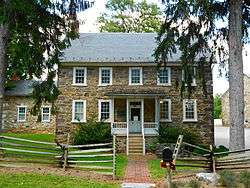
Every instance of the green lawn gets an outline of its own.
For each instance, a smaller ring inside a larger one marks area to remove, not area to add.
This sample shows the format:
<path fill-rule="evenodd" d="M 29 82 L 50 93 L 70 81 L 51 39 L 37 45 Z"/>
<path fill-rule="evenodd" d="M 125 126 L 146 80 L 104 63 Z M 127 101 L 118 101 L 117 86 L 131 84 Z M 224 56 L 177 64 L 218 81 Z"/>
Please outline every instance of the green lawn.
<path fill-rule="evenodd" d="M 166 175 L 166 169 L 160 167 L 160 163 L 161 159 L 153 159 L 148 161 L 149 166 L 149 170 L 152 178 L 155 179 L 155 180 L 164 178 Z M 178 167 L 177 165 L 176 169 L 179 170 L 201 170 L 201 168 L 195 167 Z M 184 164 L 184 163 L 184 162 L 178 161 L 177 160 L 177 164 Z M 173 175 L 179 174 L 177 173 L 173 173 Z M 185 164 L 188 164 L 187 163 L 186 161 Z"/>
<path fill-rule="evenodd" d="M 14 137 L 26 139 L 38 141 L 50 142 L 54 142 L 55 136 L 54 134 L 39 134 L 23 133 L 0 133 L 0 135 Z"/>
<path fill-rule="evenodd" d="M 128 159 L 126 155 L 124 154 L 118 154 L 116 160 L 116 170 L 117 168 L 116 174 L 118 178 L 120 178 L 124 177 L 126 168 L 128 161 Z"/>
<path fill-rule="evenodd" d="M 89 180 L 77 177 L 55 176 L 57 175 L 44 175 L 29 173 L 12 174 L 6 173 L 0 173 L 0 187 L 3 188 L 84 188 L 82 187 L 91 188 L 110 188 L 119 187 L 119 185 L 114 183 L 106 183 Z"/>

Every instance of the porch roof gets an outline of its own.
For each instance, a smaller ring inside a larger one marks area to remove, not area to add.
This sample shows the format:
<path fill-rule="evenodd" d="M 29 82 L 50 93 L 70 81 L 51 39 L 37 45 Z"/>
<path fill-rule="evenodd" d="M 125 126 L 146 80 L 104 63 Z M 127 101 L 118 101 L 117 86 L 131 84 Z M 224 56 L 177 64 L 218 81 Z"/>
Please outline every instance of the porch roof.
<path fill-rule="evenodd" d="M 105 94 L 107 96 L 115 96 L 119 97 L 119 96 L 123 97 L 128 96 L 135 96 L 154 97 L 166 96 L 167 93 L 166 92 L 163 88 L 153 87 L 145 87 L 145 85 L 142 89 L 142 87 L 128 88 L 120 86 L 110 86 L 108 90 Z"/>

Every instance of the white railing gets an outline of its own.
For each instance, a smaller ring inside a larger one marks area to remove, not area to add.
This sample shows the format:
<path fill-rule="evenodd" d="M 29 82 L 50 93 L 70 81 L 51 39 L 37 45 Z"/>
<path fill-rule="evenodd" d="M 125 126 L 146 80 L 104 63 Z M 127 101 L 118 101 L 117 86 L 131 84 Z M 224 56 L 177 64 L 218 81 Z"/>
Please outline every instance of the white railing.
<path fill-rule="evenodd" d="M 144 122 L 144 128 L 153 128 L 154 129 L 158 127 L 158 124 L 155 122 Z"/>
<path fill-rule="evenodd" d="M 113 128 L 127 128 L 127 122 L 113 122 L 112 127 Z"/>

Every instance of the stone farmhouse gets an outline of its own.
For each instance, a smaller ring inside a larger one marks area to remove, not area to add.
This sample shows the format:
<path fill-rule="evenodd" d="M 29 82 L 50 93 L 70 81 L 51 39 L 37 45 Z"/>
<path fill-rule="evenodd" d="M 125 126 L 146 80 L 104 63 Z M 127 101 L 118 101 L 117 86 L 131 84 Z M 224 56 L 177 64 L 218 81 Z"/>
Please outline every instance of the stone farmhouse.
<path fill-rule="evenodd" d="M 145 147 L 151 139 L 158 135 L 159 124 L 173 126 L 179 125 L 189 129 L 201 135 L 204 143 L 212 144 L 214 131 L 213 120 L 213 108 L 212 77 L 211 68 L 207 66 L 205 72 L 207 95 L 203 94 L 200 81 L 194 77 L 192 85 L 195 91 L 191 98 L 181 98 L 180 93 L 180 87 L 183 75 L 179 58 L 179 53 L 173 56 L 169 61 L 166 68 L 157 69 L 157 66 L 152 55 L 157 44 L 155 41 L 156 33 L 87 33 L 80 35 L 79 39 L 72 41 L 72 46 L 65 50 L 59 69 L 58 80 L 58 84 L 61 94 L 58 99 L 57 104 L 58 110 L 56 131 L 57 139 L 65 142 L 67 138 L 67 134 L 73 131 L 77 127 L 78 123 L 85 122 L 94 118 L 98 121 L 104 121 L 110 123 L 113 134 L 117 136 L 119 148 L 128 153 L 145 153 Z"/>
<path fill-rule="evenodd" d="M 244 111 L 245 119 L 245 125 L 246 127 L 250 127 L 250 89 L 249 91 L 250 83 L 250 77 L 246 75 L 244 75 L 244 93 L 245 107 Z M 230 126 L 229 117 L 229 92 L 228 90 L 221 96 L 222 108 L 222 122 L 223 126 Z"/>
<path fill-rule="evenodd" d="M 5 100 L 3 106 L 3 125 L 2 129 L 10 132 L 14 132 L 45 133 L 55 133 L 55 119 L 56 121 L 55 115 L 51 114 L 51 104 L 44 104 L 41 108 L 41 121 L 38 121 L 38 116 L 33 116 L 30 112 L 34 104 L 33 103 L 34 101 L 31 96 L 32 95 L 34 80 L 19 80 L 11 82 L 15 86 L 11 89 L 6 90 L 5 95 Z"/>

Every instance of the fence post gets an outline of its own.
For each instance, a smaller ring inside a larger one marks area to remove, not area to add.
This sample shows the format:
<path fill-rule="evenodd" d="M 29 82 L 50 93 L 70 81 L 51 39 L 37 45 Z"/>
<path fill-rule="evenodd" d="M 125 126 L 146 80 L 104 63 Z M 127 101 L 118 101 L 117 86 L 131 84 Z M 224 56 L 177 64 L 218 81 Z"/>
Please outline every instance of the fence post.
<path fill-rule="evenodd" d="M 116 177 L 116 137 L 117 136 L 113 135 L 113 179 L 117 178 Z"/>
<path fill-rule="evenodd" d="M 0 151 L 0 155 L 3 159 L 4 157 L 4 150 L 1 149 Z M 0 142 L 4 141 L 3 140 L 3 137 L 0 136 Z M 4 144 L 0 143 L 0 147 L 3 147 L 3 145 Z"/>
<path fill-rule="evenodd" d="M 62 149 L 64 149 L 63 154 L 64 155 L 63 160 L 64 158 L 63 165 L 63 169 L 65 172 L 68 165 L 68 151 L 69 147 L 68 149 L 70 139 L 70 135 L 68 132 L 67 138 L 67 142 L 64 148 Z"/>
<path fill-rule="evenodd" d="M 216 166 L 215 157 L 213 149 L 213 147 L 214 146 L 210 145 L 210 158 L 211 162 L 210 167 L 211 172 L 215 173 L 216 171 Z"/>

